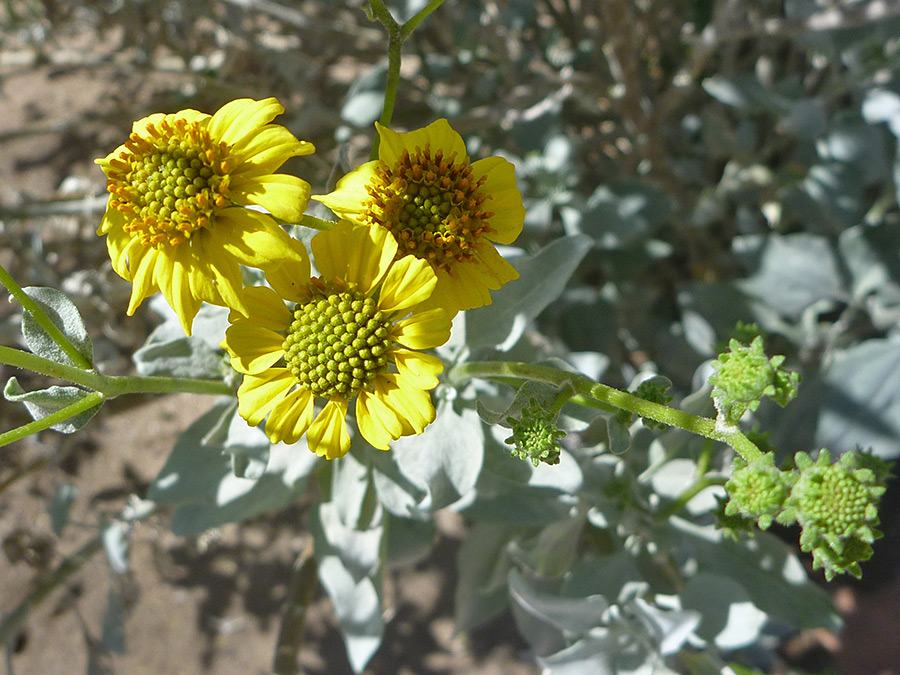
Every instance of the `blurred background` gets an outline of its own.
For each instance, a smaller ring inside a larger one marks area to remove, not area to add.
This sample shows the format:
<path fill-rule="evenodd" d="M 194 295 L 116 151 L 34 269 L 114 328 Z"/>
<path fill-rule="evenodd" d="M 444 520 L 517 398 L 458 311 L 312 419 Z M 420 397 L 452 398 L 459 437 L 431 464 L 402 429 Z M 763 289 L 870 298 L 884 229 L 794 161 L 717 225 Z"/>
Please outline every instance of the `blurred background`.
<path fill-rule="evenodd" d="M 446 2 L 406 42 L 394 127 L 406 131 L 445 116 L 465 138 L 472 158 L 500 154 L 514 162 L 528 213 L 519 247 L 529 253 L 564 234 L 587 233 L 596 242 L 561 301 L 544 311 L 526 337 L 542 354 L 591 355 L 604 382 L 621 387 L 648 367 L 668 376 L 681 396 L 692 392 L 694 373 L 739 320 L 756 321 L 772 336 L 772 347 L 808 375 L 810 395 L 786 413 L 763 410 L 779 447 L 807 448 L 854 439 L 890 459 L 900 454 L 900 380 L 894 343 L 900 316 L 896 138 L 900 133 L 900 7 L 880 0 L 490 0 Z M 104 175 L 94 163 L 124 141 L 134 119 L 191 107 L 210 114 L 232 98 L 278 96 L 286 111 L 277 121 L 317 147 L 316 155 L 290 160 L 281 170 L 305 178 L 319 194 L 368 156 L 384 93 L 386 37 L 359 1 L 290 0 L 5 0 L 0 12 L 0 262 L 21 284 L 59 287 L 74 301 L 92 330 L 97 364 L 107 374 L 134 372 L 131 356 L 161 319 L 150 302 L 126 318 L 130 286 L 114 274 L 96 229 L 106 203 Z M 101 638 L 108 570 L 92 562 L 48 598 L 12 638 L 7 662 L 14 673 L 265 673 L 270 665 L 289 568 L 306 541 L 304 502 L 284 511 L 186 540 L 170 535 L 164 517 L 141 525 L 132 546 L 132 570 L 119 581 L 127 651 L 113 654 Z M 198 396 L 114 399 L 83 432 L 70 437 L 48 432 L 0 450 L 0 611 L 7 612 L 65 556 L 75 551 L 100 517 L 119 512 L 130 494 L 142 495 L 180 432 L 210 404 Z M 465 525 L 459 516 L 442 512 L 437 520 L 441 536 L 432 555 L 387 576 L 394 621 L 367 672 L 382 674 L 538 673 L 507 614 L 467 636 L 453 636 L 454 560 Z M 789 636 L 780 648 L 780 673 L 900 673 L 897 499 L 890 492 L 885 505 L 885 534 L 860 583 L 830 585 L 848 625 L 842 633 L 808 632 Z M 311 613 L 302 657 L 305 673 L 350 673 L 335 620 L 321 593 Z M 70 526 L 57 538 L 46 508 L 63 483 L 75 489 Z M 19 344 L 18 307 L 1 303 L 0 343 Z M 0 403 L 0 431 L 29 421 L 23 407 Z M 426 3 L 408 0 L 386 3 L 402 22 Z M 4 381 L 14 373 L 27 390 L 42 380 L 0 366 Z M 854 414 L 867 405 L 882 417 L 877 425 Z M 852 348 L 864 342 L 891 347 L 860 354 Z M 876 365 L 862 375 L 854 357 Z M 836 399 L 833 382 L 848 384 Z"/>

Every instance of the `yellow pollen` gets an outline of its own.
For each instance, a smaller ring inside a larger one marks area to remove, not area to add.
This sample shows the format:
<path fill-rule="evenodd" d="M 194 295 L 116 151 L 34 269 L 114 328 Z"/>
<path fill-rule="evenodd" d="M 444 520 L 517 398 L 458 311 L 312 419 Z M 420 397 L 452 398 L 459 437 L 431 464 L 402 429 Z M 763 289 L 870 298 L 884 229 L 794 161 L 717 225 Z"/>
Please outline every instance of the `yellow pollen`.
<path fill-rule="evenodd" d="M 442 149 L 433 152 L 428 145 L 424 148 L 416 147 L 414 151 L 405 150 L 395 164 L 389 165 L 382 161 L 375 171 L 375 178 L 368 187 L 367 217 L 371 223 L 387 228 L 401 244 L 401 255 L 412 254 L 452 274 L 456 265 L 475 260 L 476 241 L 491 231 L 489 220 L 492 215 L 481 208 L 492 197 L 482 190 L 487 177 L 474 178 L 469 157 L 458 158 L 455 153 L 445 157 Z"/>
<path fill-rule="evenodd" d="M 180 245 L 186 242 L 196 230 L 209 227 L 216 210 L 228 204 L 229 173 L 235 162 L 228 156 L 229 148 L 224 142 L 214 142 L 203 124 L 183 118 L 164 119 L 156 123 L 148 123 L 141 132 L 133 132 L 118 155 L 108 161 L 108 187 L 111 208 L 123 214 L 125 219 L 124 230 L 140 240 L 143 245 L 157 248 Z"/>

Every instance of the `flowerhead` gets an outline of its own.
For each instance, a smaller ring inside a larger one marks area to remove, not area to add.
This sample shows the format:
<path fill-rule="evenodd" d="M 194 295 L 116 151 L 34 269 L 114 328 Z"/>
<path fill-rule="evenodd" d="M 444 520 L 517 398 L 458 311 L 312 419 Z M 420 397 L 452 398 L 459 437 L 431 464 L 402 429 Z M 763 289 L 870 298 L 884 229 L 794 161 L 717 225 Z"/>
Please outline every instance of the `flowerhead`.
<path fill-rule="evenodd" d="M 333 193 L 315 197 L 344 219 L 389 231 L 398 243 L 398 257 L 411 256 L 428 262 L 437 276 L 437 286 L 428 303 L 432 306 L 441 306 L 452 312 L 491 304 L 490 291 L 519 276 L 516 270 L 500 256 L 493 243 L 511 244 L 522 230 L 525 212 L 521 195 L 517 188 L 512 164 L 500 157 L 491 157 L 471 162 L 461 137 L 444 118 L 424 128 L 407 133 L 399 133 L 376 124 L 380 138 L 379 159 L 364 164 L 342 178 Z"/>
<path fill-rule="evenodd" d="M 396 258 L 397 244 L 385 229 L 356 226 L 345 221 L 313 238 L 311 246 L 320 276 L 311 278 L 307 267 L 289 262 L 268 278 L 272 287 L 251 287 L 243 290 L 244 301 L 250 312 L 245 316 L 232 311 L 223 346 L 230 353 L 232 366 L 244 376 L 238 391 L 238 409 L 242 417 L 254 426 L 266 419 L 265 430 L 271 442 L 295 443 L 306 433 L 309 449 L 329 459 L 345 455 L 351 441 L 346 420 L 350 403 L 355 397 L 355 416 L 360 433 L 373 446 L 387 451 L 390 442 L 403 436 L 421 433 L 436 417 L 429 391 L 437 385 L 442 365 L 438 358 L 418 351 L 439 346 L 449 338 L 451 318 L 442 308 L 422 309 L 438 281 L 429 264 L 412 256 Z M 317 401 L 323 405 L 316 414 Z"/>
<path fill-rule="evenodd" d="M 175 311 L 187 335 L 202 301 L 246 311 L 239 292 L 242 287 L 240 264 L 269 271 L 289 260 L 308 265 L 305 249 L 282 229 L 271 216 L 244 207 L 252 205 L 261 207 L 277 218 L 296 223 L 301 218 L 311 190 L 307 182 L 290 175 L 274 173 L 288 158 L 315 152 L 312 144 L 297 139 L 285 128 L 270 122 L 285 110 L 274 97 L 259 101 L 244 98 L 227 103 L 212 116 L 189 109 L 171 114 L 154 114 L 135 122 L 128 140 L 105 158 L 96 160 L 106 174 L 110 199 L 97 234 L 105 236 L 115 272 L 133 284 L 128 312 L 131 316 L 143 300 L 160 290 Z"/>

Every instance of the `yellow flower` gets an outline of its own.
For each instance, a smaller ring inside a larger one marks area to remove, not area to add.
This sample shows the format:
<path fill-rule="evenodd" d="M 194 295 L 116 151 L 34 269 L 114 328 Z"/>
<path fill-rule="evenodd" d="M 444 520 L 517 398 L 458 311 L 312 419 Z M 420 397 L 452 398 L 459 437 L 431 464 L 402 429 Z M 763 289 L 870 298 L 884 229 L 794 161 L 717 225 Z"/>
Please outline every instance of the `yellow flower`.
<path fill-rule="evenodd" d="M 314 153 L 313 144 L 296 139 L 285 127 L 269 123 L 284 110 L 274 97 L 259 101 L 244 99 L 229 102 L 212 116 L 189 109 L 172 114 L 154 114 L 135 122 L 128 141 L 105 158 L 96 160 L 108 178 L 109 202 L 97 235 L 107 235 L 107 245 L 115 272 L 133 284 L 127 313 L 131 316 L 143 300 L 160 290 L 175 311 L 187 335 L 202 301 L 228 306 L 246 312 L 238 291 L 243 287 L 239 264 L 269 271 L 290 260 L 308 265 L 307 252 L 268 215 L 244 207 L 255 204 L 283 221 L 298 222 L 305 210 L 310 192 L 309 184 L 295 176 L 273 173 L 290 157 Z"/>
<path fill-rule="evenodd" d="M 522 231 L 525 212 L 521 195 L 516 186 L 513 166 L 503 158 L 493 157 L 470 162 L 463 139 L 443 118 L 424 128 L 407 133 L 398 133 L 376 124 L 380 136 L 379 159 L 362 165 L 342 178 L 331 194 L 313 197 L 342 217 L 358 223 L 388 229 L 399 243 L 399 256 L 411 255 L 429 262 L 437 275 L 438 285 L 428 304 L 443 307 L 452 312 L 491 304 L 490 291 L 519 276 L 516 270 L 500 256 L 492 243 L 511 244 Z"/>
<path fill-rule="evenodd" d="M 421 303 L 431 295 L 437 280 L 428 264 L 412 256 L 396 259 L 397 244 L 384 229 L 359 227 L 344 220 L 314 238 L 310 244 L 321 276 L 310 278 L 309 271 L 289 263 L 268 278 L 272 287 L 251 287 L 243 290 L 248 317 L 232 312 L 223 345 L 230 355 L 233 368 L 244 375 L 238 391 L 238 411 L 249 424 L 256 426 L 268 415 L 264 430 L 272 442 L 296 443 L 305 432 L 310 450 L 329 459 L 345 455 L 351 440 L 345 421 L 351 399 L 356 397 L 355 414 L 360 434 L 375 447 L 388 450 L 390 441 L 421 432 L 436 418 L 429 391 L 437 385 L 442 366 L 440 359 L 417 351 L 442 345 L 450 336 L 451 317 L 441 308 L 421 310 Z M 316 416 L 314 402 L 324 398 L 324 405 Z"/>

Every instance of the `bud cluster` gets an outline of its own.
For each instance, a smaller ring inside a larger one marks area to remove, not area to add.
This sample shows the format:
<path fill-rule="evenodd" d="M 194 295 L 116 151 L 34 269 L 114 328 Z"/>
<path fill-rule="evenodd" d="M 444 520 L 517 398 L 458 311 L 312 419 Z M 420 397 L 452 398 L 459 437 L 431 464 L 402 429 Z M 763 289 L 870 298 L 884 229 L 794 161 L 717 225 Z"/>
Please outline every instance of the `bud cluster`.
<path fill-rule="evenodd" d="M 858 577 L 862 574 L 858 563 L 872 556 L 871 543 L 882 534 L 878 530 L 878 502 L 885 490 L 888 468 L 885 462 L 869 454 L 850 452 L 843 454 L 838 461 L 832 462 L 830 450 L 823 448 L 814 462 L 807 453 L 799 452 L 795 455 L 796 468 L 784 471 L 776 468 L 772 452 L 750 463 L 738 458 L 731 478 L 725 485 L 730 498 L 724 509 L 724 518 L 755 520 L 760 529 L 766 529 L 775 521 L 785 525 L 798 523 L 802 529 L 800 544 L 802 550 L 813 554 L 813 569 L 823 568 L 826 578 L 830 580 L 835 574 L 848 573 Z"/>
<path fill-rule="evenodd" d="M 728 426 L 735 426 L 746 411 L 756 411 L 762 397 L 767 396 L 783 407 L 796 395 L 800 375 L 781 367 L 786 357 L 778 355 L 768 358 L 765 353 L 762 338 L 757 335 L 748 346 L 733 338 L 729 341 L 729 351 L 721 354 L 712 365 L 717 372 L 708 379 L 714 387 L 712 394 L 719 416 Z"/>
<path fill-rule="evenodd" d="M 565 437 L 566 433 L 558 428 L 555 422 L 556 415 L 544 409 L 533 397 L 529 404 L 521 409 L 521 418 L 507 417 L 507 422 L 512 426 L 513 434 L 505 442 L 516 447 L 510 453 L 520 459 L 529 459 L 536 468 L 542 462 L 552 465 L 559 463 L 561 448 L 558 439 Z"/>

